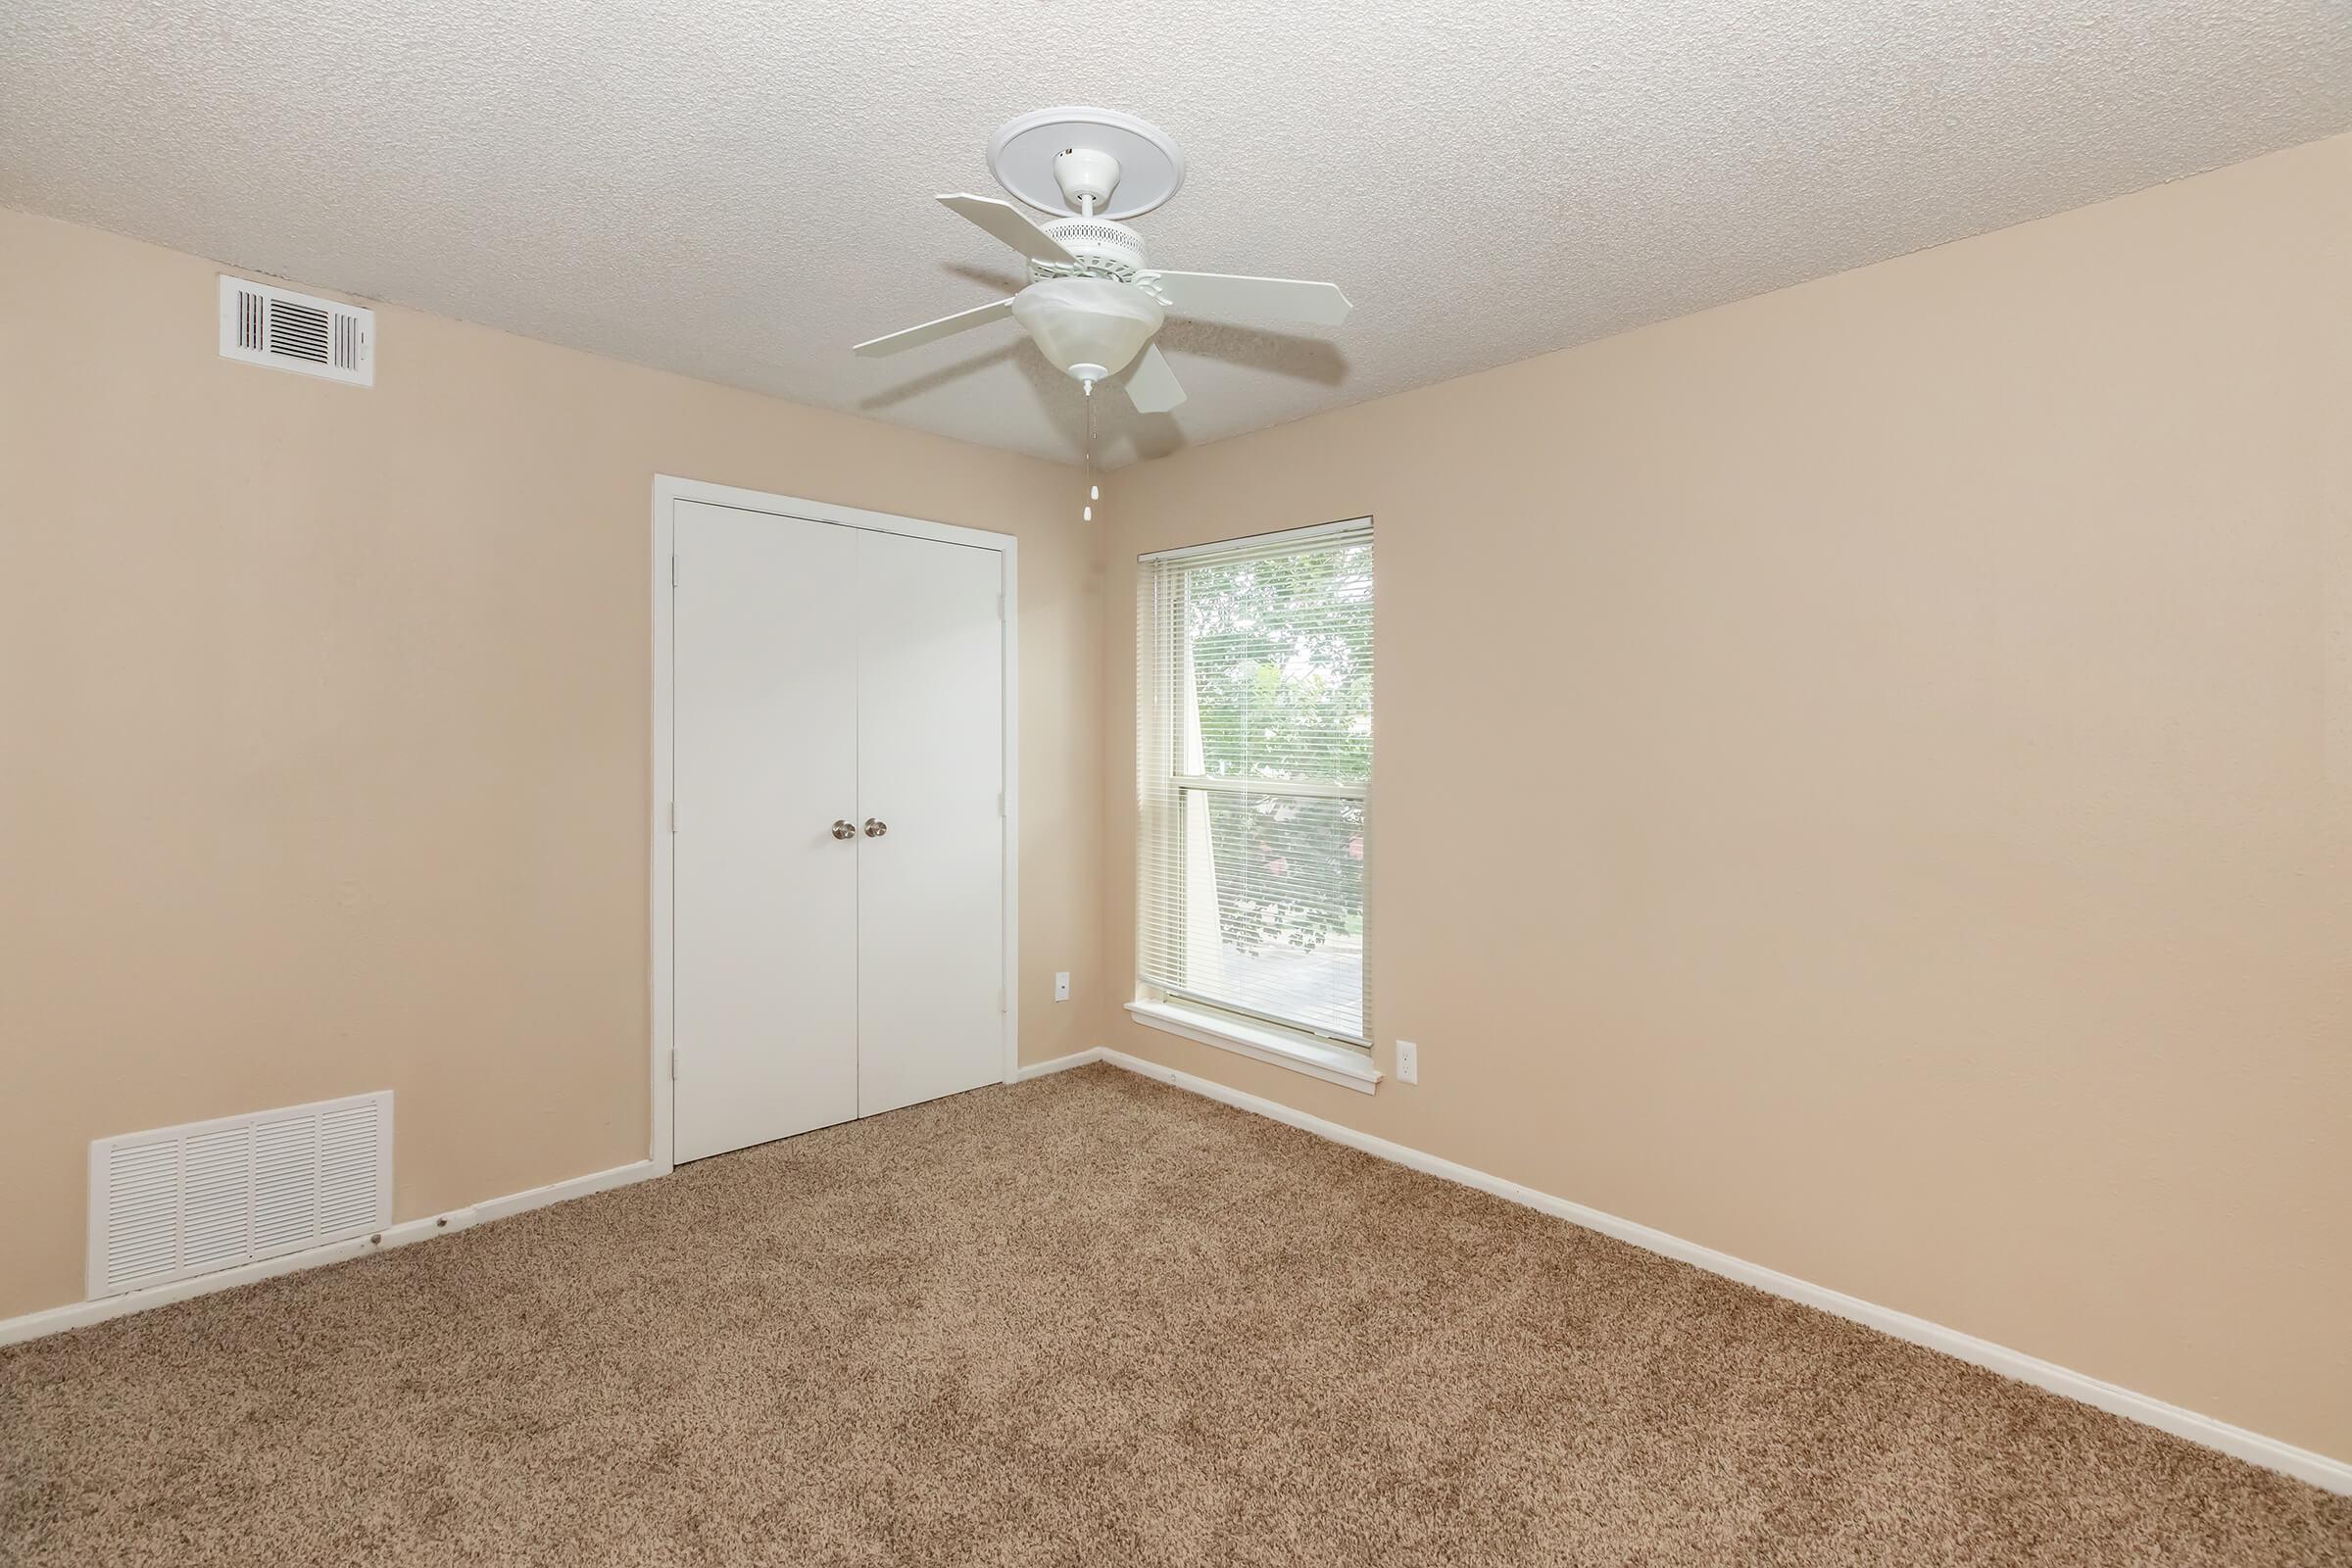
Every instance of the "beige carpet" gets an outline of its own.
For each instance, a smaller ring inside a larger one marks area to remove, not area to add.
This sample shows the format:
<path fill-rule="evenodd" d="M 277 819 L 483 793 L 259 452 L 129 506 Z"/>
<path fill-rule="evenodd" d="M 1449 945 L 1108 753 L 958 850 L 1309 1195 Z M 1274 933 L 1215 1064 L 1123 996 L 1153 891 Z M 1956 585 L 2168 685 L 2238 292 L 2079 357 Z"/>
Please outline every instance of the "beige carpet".
<path fill-rule="evenodd" d="M 0 1351 L 0 1560 L 15 1564 L 2262 1564 L 2352 1563 L 2351 1502 L 1521 1209 L 1100 1066 L 1013 1089 L 993 1089 L 685 1168 L 672 1178 Z"/>

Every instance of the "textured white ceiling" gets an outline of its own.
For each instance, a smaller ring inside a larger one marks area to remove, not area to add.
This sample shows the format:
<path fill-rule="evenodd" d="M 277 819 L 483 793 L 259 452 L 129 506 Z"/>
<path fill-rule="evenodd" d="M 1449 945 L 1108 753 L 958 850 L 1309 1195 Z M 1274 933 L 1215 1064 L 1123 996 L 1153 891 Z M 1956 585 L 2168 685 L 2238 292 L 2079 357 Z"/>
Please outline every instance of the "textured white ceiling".
<path fill-rule="evenodd" d="M 699 376 L 1062 460 L 1084 430 L 1081 399 L 1008 322 L 883 362 L 853 359 L 850 344 L 1018 287 L 1018 258 L 929 200 L 939 190 L 993 193 L 983 144 L 1002 121 L 1047 104 L 1098 102 L 1156 121 L 1187 148 L 1191 173 L 1175 202 L 1139 222 L 1158 266 L 1339 280 L 1357 309 L 1328 339 L 1252 324 L 1171 323 L 1160 340 L 1193 397 L 1172 416 L 1144 416 L 1109 399 L 1102 436 L 1113 465 L 1481 368 L 2311 140 L 2352 124 L 2352 7 L 2343 0 L 1601 0 L 1539 5 L 1494 0 L 1026 1 L 785 0 L 10 0 L 0 11 L 0 203 L 89 222 L 330 290 L 394 301 Z"/>

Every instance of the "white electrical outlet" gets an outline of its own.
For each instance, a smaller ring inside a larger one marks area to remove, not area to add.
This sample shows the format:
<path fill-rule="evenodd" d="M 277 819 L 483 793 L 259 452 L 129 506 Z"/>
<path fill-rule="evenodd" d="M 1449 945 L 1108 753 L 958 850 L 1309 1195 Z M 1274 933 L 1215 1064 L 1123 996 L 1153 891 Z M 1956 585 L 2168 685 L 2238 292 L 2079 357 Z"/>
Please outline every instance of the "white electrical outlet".
<path fill-rule="evenodd" d="M 1058 1003 L 1068 1001 L 1070 994 L 1070 976 L 1068 972 L 1056 972 L 1054 979 L 1054 1001 Z"/>
<path fill-rule="evenodd" d="M 1417 1083 L 1417 1045 L 1413 1042 L 1400 1039 L 1395 1042 L 1396 1055 L 1396 1072 L 1399 1081 L 1405 1083 Z"/>

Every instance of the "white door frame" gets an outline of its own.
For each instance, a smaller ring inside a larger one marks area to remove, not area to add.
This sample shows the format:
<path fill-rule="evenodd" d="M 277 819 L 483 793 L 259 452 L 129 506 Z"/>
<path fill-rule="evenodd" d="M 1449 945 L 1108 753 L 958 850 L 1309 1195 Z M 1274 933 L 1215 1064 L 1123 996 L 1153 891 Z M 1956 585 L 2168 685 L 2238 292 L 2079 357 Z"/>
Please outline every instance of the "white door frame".
<path fill-rule="evenodd" d="M 1004 852 L 1003 1054 L 1004 1082 L 1014 1081 L 1018 1066 L 1018 827 L 1017 540 L 1010 535 L 659 474 L 653 480 L 652 558 L 652 695 L 651 943 L 650 1159 L 662 1174 L 672 1169 L 672 1054 L 674 1044 L 673 639 L 674 505 L 682 500 L 970 546 L 1002 553 L 1004 588 Z"/>

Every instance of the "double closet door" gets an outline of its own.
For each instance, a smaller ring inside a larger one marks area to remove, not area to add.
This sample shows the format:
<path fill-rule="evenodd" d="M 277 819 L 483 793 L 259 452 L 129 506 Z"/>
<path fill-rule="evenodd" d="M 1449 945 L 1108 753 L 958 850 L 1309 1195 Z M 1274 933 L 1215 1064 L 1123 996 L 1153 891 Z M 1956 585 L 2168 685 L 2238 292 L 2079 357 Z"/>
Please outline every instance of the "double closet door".
<path fill-rule="evenodd" d="M 973 1088 L 1004 1077 L 1004 558 L 994 550 L 682 500 L 676 504 L 672 633 L 674 1159 L 685 1161 Z"/>

